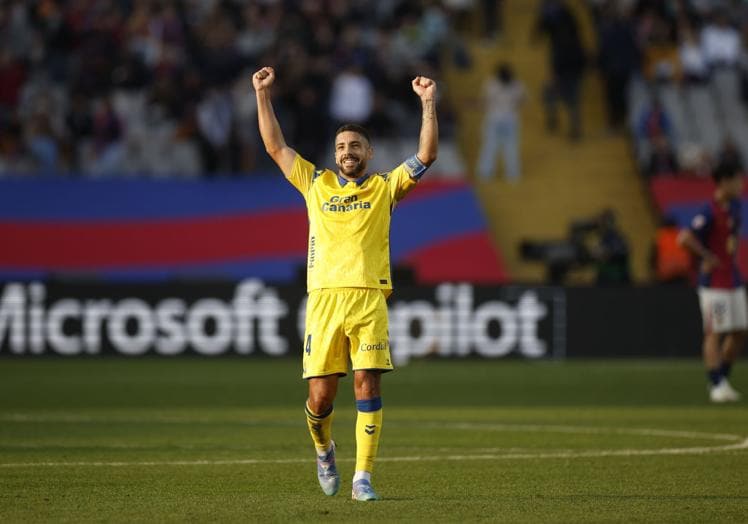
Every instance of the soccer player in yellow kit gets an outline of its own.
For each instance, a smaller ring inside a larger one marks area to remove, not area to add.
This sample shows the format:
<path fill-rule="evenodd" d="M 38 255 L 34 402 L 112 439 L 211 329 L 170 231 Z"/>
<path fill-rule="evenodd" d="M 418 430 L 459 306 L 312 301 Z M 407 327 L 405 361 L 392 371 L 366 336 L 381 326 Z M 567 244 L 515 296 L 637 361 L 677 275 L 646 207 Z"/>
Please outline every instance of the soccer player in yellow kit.
<path fill-rule="evenodd" d="M 337 172 L 316 167 L 287 145 L 272 107 L 270 89 L 276 76 L 272 67 L 263 67 L 252 76 L 257 100 L 259 128 L 266 150 L 287 178 L 305 197 L 309 220 L 307 275 L 308 300 L 303 355 L 303 377 L 308 380 L 309 394 L 305 409 L 309 430 L 316 449 L 318 480 L 325 495 L 335 495 L 339 489 L 340 481 L 335 461 L 335 445 L 332 439 L 333 403 L 337 392 L 339 377 L 347 374 L 349 358 L 354 372 L 354 391 L 358 413 L 356 425 L 356 464 L 352 487 L 352 499 L 362 501 L 380 499 L 371 484 L 371 473 L 377 452 L 382 423 L 381 374 L 393 369 L 389 348 L 386 300 L 392 289 L 389 255 L 389 234 L 391 214 L 395 206 L 415 185 L 427 168 L 437 159 L 438 129 L 435 107 L 436 85 L 432 79 L 419 76 L 412 80 L 412 88 L 422 101 L 422 120 L 417 153 L 388 173 L 368 173 L 366 168 L 374 153 L 367 130 L 355 124 L 343 125 L 337 130 L 334 143 Z"/>

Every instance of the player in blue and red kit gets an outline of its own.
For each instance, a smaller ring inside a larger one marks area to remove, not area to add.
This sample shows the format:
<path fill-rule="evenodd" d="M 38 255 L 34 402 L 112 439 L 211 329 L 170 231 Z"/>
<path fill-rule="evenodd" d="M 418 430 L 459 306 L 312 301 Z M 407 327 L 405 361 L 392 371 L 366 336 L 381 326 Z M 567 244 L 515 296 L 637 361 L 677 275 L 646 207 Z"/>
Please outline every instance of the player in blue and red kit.
<path fill-rule="evenodd" d="M 731 369 L 745 340 L 745 335 L 748 328 L 748 309 L 745 289 L 736 262 L 736 257 L 741 220 L 740 202 L 743 186 L 743 176 L 737 169 L 722 167 L 715 170 L 713 177 L 716 186 L 713 199 L 693 218 L 690 228 L 684 229 L 679 236 L 679 242 L 700 258 L 699 287 L 699 297 L 704 329 L 703 357 L 709 380 L 709 394 L 711 402 L 730 402 L 739 400 L 740 394 L 732 388 L 728 380 Z"/>

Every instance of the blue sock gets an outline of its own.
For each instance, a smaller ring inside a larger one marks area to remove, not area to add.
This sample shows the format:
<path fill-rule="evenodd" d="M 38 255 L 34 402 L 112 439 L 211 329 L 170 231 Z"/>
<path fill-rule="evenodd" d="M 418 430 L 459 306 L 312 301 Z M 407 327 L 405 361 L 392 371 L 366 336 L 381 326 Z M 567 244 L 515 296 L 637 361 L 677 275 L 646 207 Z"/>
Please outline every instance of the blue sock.
<path fill-rule="evenodd" d="M 732 363 L 724 361 L 721 365 L 719 369 L 721 376 L 725 378 L 729 377 L 730 371 L 731 371 Z"/>
<path fill-rule="evenodd" d="M 710 384 L 714 386 L 718 385 L 721 380 L 722 380 L 723 376 L 720 368 L 713 369 L 707 370 L 707 374 Z"/>

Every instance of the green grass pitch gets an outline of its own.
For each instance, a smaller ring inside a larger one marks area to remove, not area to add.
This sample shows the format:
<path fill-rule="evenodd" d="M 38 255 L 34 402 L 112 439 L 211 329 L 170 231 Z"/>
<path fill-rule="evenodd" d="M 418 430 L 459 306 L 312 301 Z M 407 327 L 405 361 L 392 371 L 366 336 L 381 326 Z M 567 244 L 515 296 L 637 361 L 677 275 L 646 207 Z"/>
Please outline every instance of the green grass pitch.
<path fill-rule="evenodd" d="M 686 522 L 748 522 L 748 403 L 717 407 L 707 403 L 704 376 L 699 361 L 417 361 L 384 377 L 384 428 L 373 483 L 385 500 L 368 504 L 350 501 L 350 481 L 353 471 L 355 413 L 350 376 L 341 382 L 334 428 L 343 483 L 338 496 L 326 498 L 317 486 L 312 448 L 303 417 L 305 390 L 298 361 L 237 359 L 202 359 L 0 360 L 0 522 L 89 521 L 319 521 Z M 748 364 L 736 367 L 733 385 L 748 394 Z"/>

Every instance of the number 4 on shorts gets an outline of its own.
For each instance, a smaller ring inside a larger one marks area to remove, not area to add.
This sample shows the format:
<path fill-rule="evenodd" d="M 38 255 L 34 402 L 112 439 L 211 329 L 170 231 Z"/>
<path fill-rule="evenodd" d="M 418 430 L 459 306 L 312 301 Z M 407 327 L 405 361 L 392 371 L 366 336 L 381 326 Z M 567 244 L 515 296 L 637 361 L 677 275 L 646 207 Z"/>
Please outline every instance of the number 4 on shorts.
<path fill-rule="evenodd" d="M 308 356 L 311 352 L 311 342 L 312 336 L 310 333 L 307 337 L 305 348 L 305 351 Z"/>

